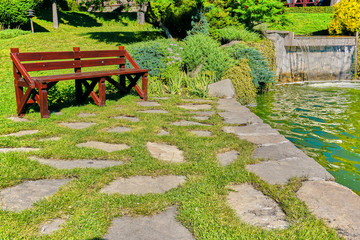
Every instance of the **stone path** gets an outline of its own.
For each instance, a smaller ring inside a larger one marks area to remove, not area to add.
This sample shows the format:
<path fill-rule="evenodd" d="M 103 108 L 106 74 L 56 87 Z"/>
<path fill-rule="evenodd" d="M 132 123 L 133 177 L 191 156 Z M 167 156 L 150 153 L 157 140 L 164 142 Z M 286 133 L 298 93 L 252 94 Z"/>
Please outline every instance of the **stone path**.
<path fill-rule="evenodd" d="M 56 218 L 58 219 L 54 219 L 44 224 L 40 229 L 40 234 L 43 235 L 49 235 L 58 230 L 62 227 L 60 226 L 66 223 L 66 220 L 61 218 Z"/>
<path fill-rule="evenodd" d="M 61 179 L 59 180 L 44 180 L 30 181 L 22 183 L 13 187 L 7 188 L 0 191 L 0 199 L 2 200 L 1 207 L 4 210 L 16 211 L 19 212 L 23 210 L 31 208 L 33 204 L 43 198 L 48 197 L 52 195 L 57 192 L 60 187 L 70 181 L 72 179 Z"/>
<path fill-rule="evenodd" d="M 190 132 L 198 136 L 207 137 L 212 136 L 212 132 L 208 131 L 198 130 L 194 130 Z"/>
<path fill-rule="evenodd" d="M 124 164 L 122 161 L 102 160 L 93 160 L 89 159 L 79 160 L 64 160 L 44 159 L 32 157 L 31 159 L 39 162 L 43 164 L 51 166 L 58 169 L 64 169 L 85 168 L 103 168 L 116 166 Z"/>
<path fill-rule="evenodd" d="M 178 107 L 188 110 L 207 110 L 212 108 L 212 106 L 208 104 L 196 104 L 192 105 L 178 105 Z"/>
<path fill-rule="evenodd" d="M 240 153 L 234 150 L 232 150 L 227 152 L 217 154 L 217 158 L 222 166 L 226 166 L 226 165 L 230 164 L 238 158 L 239 154 Z"/>
<path fill-rule="evenodd" d="M 137 102 L 137 103 L 139 106 L 148 107 L 160 106 L 161 105 L 157 102 L 146 101 L 142 102 Z"/>
<path fill-rule="evenodd" d="M 191 233 L 183 226 L 176 220 L 176 207 L 170 207 L 165 211 L 159 214 L 153 216 L 141 217 L 130 217 L 126 216 L 114 219 L 111 226 L 108 231 L 108 233 L 104 236 L 104 240 L 164 240 L 168 239 L 179 240 L 190 240 L 194 239 Z"/>
<path fill-rule="evenodd" d="M 183 120 L 181 121 L 174 122 L 170 125 L 179 126 L 190 126 L 194 125 L 203 126 L 211 126 L 210 124 L 206 124 L 192 121 Z"/>
<path fill-rule="evenodd" d="M 127 120 L 133 122 L 139 122 L 139 119 L 137 117 L 131 116 L 115 116 L 117 117 L 113 117 L 113 119 L 118 119 Z"/>
<path fill-rule="evenodd" d="M 184 162 L 184 160 L 183 151 L 180 150 L 175 146 L 170 145 L 162 143 L 156 143 L 148 142 L 146 146 L 152 156 L 160 160 L 171 162 L 179 163 Z"/>
<path fill-rule="evenodd" d="M 8 119 L 15 122 L 29 122 L 31 121 L 25 118 L 16 117 L 12 116 L 13 117 L 9 117 Z"/>
<path fill-rule="evenodd" d="M 75 145 L 78 147 L 85 147 L 94 148 L 108 152 L 111 152 L 124 150 L 130 148 L 128 145 L 124 144 L 113 144 L 101 142 L 93 141 L 87 141 L 89 142 L 82 143 Z"/>
<path fill-rule="evenodd" d="M 93 117 L 97 115 L 94 113 L 81 113 L 77 116 L 82 117 Z"/>
<path fill-rule="evenodd" d="M 106 131 L 108 132 L 112 132 L 121 133 L 128 132 L 132 130 L 132 128 L 124 127 L 113 127 L 115 128 L 111 128 Z"/>
<path fill-rule="evenodd" d="M 0 148 L 0 153 L 15 152 L 28 152 L 41 150 L 38 148 L 33 148 L 21 147 L 19 148 Z"/>
<path fill-rule="evenodd" d="M 97 123 L 87 122 L 75 122 L 69 123 L 63 122 L 61 123 L 60 124 L 60 125 L 73 129 L 82 129 L 87 128 L 96 124 Z"/>
<path fill-rule="evenodd" d="M 22 131 L 21 131 L 14 133 L 3 135 L 5 137 L 11 136 L 18 137 L 29 135 L 35 134 L 39 132 L 39 130 L 24 130 Z"/>

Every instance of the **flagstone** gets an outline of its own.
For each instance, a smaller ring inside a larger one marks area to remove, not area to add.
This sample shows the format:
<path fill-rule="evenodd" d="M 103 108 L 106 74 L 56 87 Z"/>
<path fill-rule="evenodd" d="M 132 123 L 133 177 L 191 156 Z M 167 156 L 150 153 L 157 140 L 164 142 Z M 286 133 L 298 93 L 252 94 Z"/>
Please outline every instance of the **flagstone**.
<path fill-rule="evenodd" d="M 141 102 L 137 102 L 137 103 L 139 106 L 148 107 L 159 106 L 161 105 L 157 102 L 145 101 Z"/>
<path fill-rule="evenodd" d="M 190 132 L 198 136 L 202 136 L 207 137 L 212 136 L 212 132 L 208 131 L 198 130 L 194 130 Z"/>
<path fill-rule="evenodd" d="M 60 125 L 73 129 L 82 129 L 87 128 L 96 124 L 97 123 L 89 122 L 73 122 L 69 123 L 65 122 L 61 122 L 63 123 L 60 123 Z"/>
<path fill-rule="evenodd" d="M 39 132 L 39 130 L 24 130 L 22 131 L 21 131 L 5 135 L 2 136 L 6 137 L 10 136 L 19 137 L 29 135 L 35 134 Z"/>
<path fill-rule="evenodd" d="M 212 108 L 212 106 L 208 104 L 196 104 L 192 105 L 178 105 L 178 107 L 189 110 L 207 110 Z"/>
<path fill-rule="evenodd" d="M 64 169 L 85 168 L 103 168 L 116 166 L 125 164 L 121 161 L 107 160 L 94 160 L 90 159 L 76 160 L 63 160 L 47 159 L 43 159 L 34 157 L 30 158 L 39 162 L 43 164 L 51 166 L 58 169 Z"/>
<path fill-rule="evenodd" d="M 192 121 L 181 120 L 183 121 L 179 121 L 171 123 L 171 125 L 178 126 L 189 126 L 193 125 L 204 126 L 211 126 L 210 124 L 206 124 Z"/>
<path fill-rule="evenodd" d="M 117 119 L 119 119 L 128 120 L 132 122 L 139 122 L 139 118 L 135 117 L 127 116 L 117 116 L 112 118 Z"/>
<path fill-rule="evenodd" d="M 128 132 L 132 130 L 132 128 L 124 127 L 113 127 L 115 128 L 111 128 L 106 131 L 109 132 L 114 132 L 119 133 Z"/>
<path fill-rule="evenodd" d="M 124 144 L 113 144 L 101 142 L 95 141 L 89 141 L 87 142 L 78 144 L 75 146 L 81 147 L 85 147 L 94 148 L 108 152 L 112 152 L 117 151 L 128 149 L 130 148 L 128 145 Z"/>
<path fill-rule="evenodd" d="M 222 166 L 225 166 L 231 163 L 237 159 L 239 155 L 240 155 L 238 151 L 233 150 L 217 154 L 217 158 Z"/>
<path fill-rule="evenodd" d="M 147 148 L 152 156 L 160 160 L 179 163 L 177 162 L 184 162 L 184 160 L 183 151 L 179 150 L 176 146 L 170 145 L 163 143 L 157 143 L 147 142 Z"/>

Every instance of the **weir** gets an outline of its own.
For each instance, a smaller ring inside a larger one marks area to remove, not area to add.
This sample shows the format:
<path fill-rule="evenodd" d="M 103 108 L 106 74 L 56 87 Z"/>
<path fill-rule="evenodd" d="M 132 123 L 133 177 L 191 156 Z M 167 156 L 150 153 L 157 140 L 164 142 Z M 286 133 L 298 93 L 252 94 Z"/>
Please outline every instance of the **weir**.
<path fill-rule="evenodd" d="M 267 31 L 266 34 L 268 38 L 274 42 L 276 55 L 277 71 L 277 75 L 280 82 L 308 81 L 327 80 L 348 80 L 352 79 L 356 41 L 354 37 L 342 36 L 338 37 L 318 36 L 296 36 L 293 32 L 283 31 Z"/>

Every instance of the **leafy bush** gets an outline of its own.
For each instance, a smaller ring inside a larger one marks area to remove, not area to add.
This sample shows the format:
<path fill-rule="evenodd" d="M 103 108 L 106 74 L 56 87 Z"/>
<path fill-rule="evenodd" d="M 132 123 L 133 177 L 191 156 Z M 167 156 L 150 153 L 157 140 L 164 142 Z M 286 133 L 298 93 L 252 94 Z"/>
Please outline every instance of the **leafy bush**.
<path fill-rule="evenodd" d="M 334 13 L 332 21 L 330 23 L 329 30 L 330 34 L 346 34 L 353 33 L 359 31 L 360 31 L 360 0 L 342 0 L 342 1 L 334 5 Z"/>
<path fill-rule="evenodd" d="M 59 10 L 68 11 L 76 11 L 80 10 L 80 7 L 76 0 L 56 0 L 57 7 Z M 35 0 L 39 3 L 37 5 L 39 9 L 51 9 L 52 5 L 52 1 L 46 0 Z"/>
<path fill-rule="evenodd" d="M 230 79 L 232 82 L 236 91 L 237 100 L 242 104 L 249 104 L 255 102 L 256 94 L 256 87 L 253 82 L 253 78 L 250 72 L 251 70 L 250 66 L 249 68 L 248 60 L 244 58 L 240 60 L 238 64 L 232 67 L 226 71 L 223 77 L 223 79 Z"/>
<path fill-rule="evenodd" d="M 31 32 L 29 31 L 24 31 L 20 29 L 5 29 L 7 30 L 0 31 L 0 39 L 8 39 L 23 35 L 29 34 Z"/>
<path fill-rule="evenodd" d="M 248 47 L 252 47 L 255 48 L 262 53 L 266 60 L 268 68 L 275 72 L 276 70 L 276 60 L 274 43 L 270 40 L 266 38 L 258 42 L 243 42 L 242 44 Z"/>
<path fill-rule="evenodd" d="M 215 31 L 213 35 L 216 39 L 220 40 L 222 44 L 225 44 L 235 40 L 240 41 L 253 41 L 255 42 L 260 40 L 260 36 L 257 32 L 252 32 L 241 27 L 232 26 L 221 29 L 215 30 Z"/>
<path fill-rule="evenodd" d="M 201 34 L 208 35 L 209 33 L 209 24 L 205 15 L 205 10 L 200 10 L 202 11 L 198 11 L 192 18 L 192 20 L 191 24 L 192 28 L 191 30 L 187 32 L 188 37 L 189 36 L 197 34 Z"/>
<path fill-rule="evenodd" d="M 28 21 L 27 14 L 27 10 L 29 9 L 33 9 L 36 5 L 38 3 L 33 0 L 0 0 L 0 24 L 5 28 L 12 28 L 21 26 L 27 23 Z"/>
<path fill-rule="evenodd" d="M 192 96 L 201 97 L 203 98 L 208 96 L 208 85 L 214 82 L 215 80 L 213 76 L 205 73 L 200 73 L 202 74 L 198 74 L 192 78 L 189 77 L 185 78 L 185 82 L 188 94 Z"/>
<path fill-rule="evenodd" d="M 230 58 L 226 51 L 221 48 L 219 43 L 210 37 L 202 34 L 198 34 L 193 36 L 188 37 L 185 43 L 184 50 L 184 54 L 183 58 L 184 64 L 188 72 L 192 71 L 198 68 L 203 63 L 202 71 L 209 71 L 215 74 L 219 79 L 229 66 Z"/>
<path fill-rule="evenodd" d="M 251 73 L 253 77 L 253 82 L 259 90 L 259 91 L 263 91 L 266 87 L 266 83 L 270 83 L 274 82 L 274 73 L 268 68 L 268 64 L 264 56 L 261 55 L 261 52 L 254 48 L 249 48 L 244 45 L 239 44 L 233 46 L 229 48 L 229 52 L 232 57 L 237 60 L 240 60 L 247 57 L 249 65 L 251 69 Z"/>

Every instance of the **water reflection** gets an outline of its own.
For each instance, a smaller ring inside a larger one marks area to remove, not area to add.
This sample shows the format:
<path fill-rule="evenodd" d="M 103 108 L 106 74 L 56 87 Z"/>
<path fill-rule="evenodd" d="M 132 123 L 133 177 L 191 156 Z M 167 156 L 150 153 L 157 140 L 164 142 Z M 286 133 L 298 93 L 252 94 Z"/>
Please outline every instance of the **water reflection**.
<path fill-rule="evenodd" d="M 319 162 L 323 166 L 335 177 L 336 181 L 352 189 L 360 195 L 360 92 L 359 85 L 353 84 L 348 88 L 340 84 L 338 88 L 337 85 L 324 86 L 322 85 L 313 86 L 301 85 L 291 85 L 279 86 L 273 91 L 257 98 L 257 106 L 251 108 L 256 114 L 283 134 L 297 146 Z"/>

